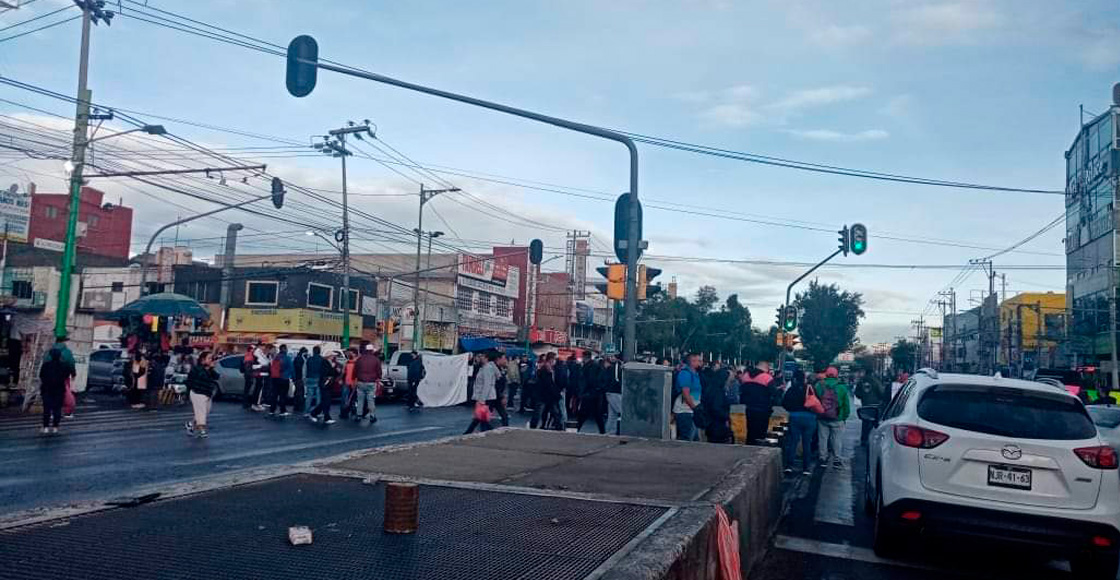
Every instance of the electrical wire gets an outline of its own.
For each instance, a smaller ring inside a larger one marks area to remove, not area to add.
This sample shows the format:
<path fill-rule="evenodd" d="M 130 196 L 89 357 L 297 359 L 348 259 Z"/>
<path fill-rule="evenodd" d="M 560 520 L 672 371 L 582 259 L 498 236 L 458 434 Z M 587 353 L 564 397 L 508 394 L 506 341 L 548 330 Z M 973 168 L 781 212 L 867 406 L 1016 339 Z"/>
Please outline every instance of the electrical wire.
<path fill-rule="evenodd" d="M 83 18 L 80 15 L 78 16 L 68 18 L 41 26 L 27 31 L 22 32 L 2 38 L 0 38 L 0 43 L 2 43 L 13 40 L 41 31 L 45 30 Z"/>

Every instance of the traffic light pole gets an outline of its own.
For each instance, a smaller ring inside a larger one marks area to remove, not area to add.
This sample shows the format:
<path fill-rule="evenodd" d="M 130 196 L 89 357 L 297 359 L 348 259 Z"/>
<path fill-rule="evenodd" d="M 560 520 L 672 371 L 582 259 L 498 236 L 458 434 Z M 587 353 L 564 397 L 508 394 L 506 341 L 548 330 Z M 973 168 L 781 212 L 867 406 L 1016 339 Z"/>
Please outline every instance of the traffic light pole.
<path fill-rule="evenodd" d="M 826 263 L 843 252 L 843 249 L 838 249 L 827 257 L 802 274 L 787 286 L 787 290 L 785 296 L 785 301 L 783 304 L 783 309 L 787 308 L 790 304 L 790 297 L 792 289 L 795 285 L 807 277 Z M 784 373 L 784 366 L 786 350 L 784 347 L 780 350 L 779 361 L 779 372 Z"/>
<path fill-rule="evenodd" d="M 630 199 L 627 249 L 628 267 L 626 281 L 623 356 L 624 360 L 633 360 L 636 350 L 635 338 L 637 303 L 637 264 L 639 253 L 638 152 L 633 140 L 621 133 L 603 128 L 570 121 L 471 97 L 407 82 L 383 75 L 322 62 L 317 59 L 318 47 L 314 46 L 314 57 L 303 58 L 293 51 L 301 39 L 311 40 L 306 37 L 298 37 L 289 48 L 289 65 L 296 64 L 313 67 L 368 80 L 509 114 L 621 143 L 628 149 L 630 159 L 629 168 L 630 172 L 629 187 Z M 289 72 L 289 91 L 298 96 L 308 95 L 315 81 L 295 92 L 291 83 L 293 75 Z"/>

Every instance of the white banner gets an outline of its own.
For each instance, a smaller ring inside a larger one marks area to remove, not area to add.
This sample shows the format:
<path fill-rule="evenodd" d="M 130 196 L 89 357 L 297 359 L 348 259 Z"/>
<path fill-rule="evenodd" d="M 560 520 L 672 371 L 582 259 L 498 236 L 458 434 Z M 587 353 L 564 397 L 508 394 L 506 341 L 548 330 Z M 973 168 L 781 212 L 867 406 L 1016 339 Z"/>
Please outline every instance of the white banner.
<path fill-rule="evenodd" d="M 422 360 L 425 370 L 425 377 L 418 386 L 418 397 L 426 407 L 443 407 L 461 404 L 467 400 L 467 379 L 469 354 L 443 356 L 424 354 Z"/>

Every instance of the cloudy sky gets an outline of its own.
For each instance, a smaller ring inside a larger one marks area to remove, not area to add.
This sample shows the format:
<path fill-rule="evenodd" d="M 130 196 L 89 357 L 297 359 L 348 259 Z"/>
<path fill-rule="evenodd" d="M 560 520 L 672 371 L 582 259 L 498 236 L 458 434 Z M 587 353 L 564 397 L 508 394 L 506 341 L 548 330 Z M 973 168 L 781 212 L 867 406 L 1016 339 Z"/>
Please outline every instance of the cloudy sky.
<path fill-rule="evenodd" d="M 904 175 L 1039 190 L 1063 189 L 1064 153 L 1078 129 L 1079 108 L 1102 112 L 1120 72 L 1120 6 L 1113 0 L 1058 2 L 1046 0 L 773 0 L 412 2 L 201 0 L 189 3 L 151 0 L 145 12 L 125 0 L 112 26 L 94 28 L 89 82 L 96 102 L 133 111 L 177 135 L 212 148 L 279 147 L 277 142 L 198 127 L 198 123 L 302 143 L 350 120 L 372 120 L 382 147 L 391 146 L 465 191 L 436 198 L 428 207 L 424 226 L 448 231 L 447 244 L 478 249 L 483 242 L 522 243 L 540 236 L 548 247 L 563 247 L 565 229 L 592 230 L 597 250 L 607 250 L 611 234 L 611 198 L 628 188 L 627 153 L 617 144 L 378 84 L 322 71 L 315 93 L 300 100 L 285 93 L 283 58 L 155 26 L 156 7 L 190 17 L 202 31 L 213 25 L 282 45 L 301 33 L 317 37 L 322 57 L 398 78 L 601 126 L 742 152 Z M 865 343 L 889 340 L 903 333 L 970 259 L 996 253 L 1036 231 L 1063 213 L 1062 196 L 925 186 L 807 172 L 640 144 L 640 187 L 651 263 L 662 267 L 687 293 L 706 283 L 749 304 L 758 323 L 768 325 L 787 285 L 803 268 L 757 262 L 816 262 L 835 249 L 836 228 L 859 220 L 870 230 L 870 252 L 819 271 L 819 279 L 865 294 L 868 314 L 860 333 Z M 73 21 L 5 41 L 6 37 L 76 15 L 74 8 L 4 31 L 4 27 L 66 7 L 66 0 L 34 0 L 25 8 L 0 14 L 0 76 L 72 95 L 76 84 L 80 23 Z M 419 176 L 398 165 L 407 178 L 367 158 L 350 163 L 350 186 L 359 210 L 414 228 Z M 134 251 L 162 222 L 212 205 L 147 186 L 106 181 L 108 196 L 135 206 Z M 248 228 L 245 252 L 315 250 L 315 239 L 299 235 L 299 226 L 240 214 Z M 268 170 L 300 184 L 331 190 L 340 188 L 337 159 L 272 154 Z M 67 124 L 23 105 L 70 117 L 72 105 L 0 84 L 0 114 L 62 128 Z M 61 191 L 64 176 L 59 162 L 0 157 L 0 183 L 37 181 L 40 191 Z M 1063 265 L 1061 226 L 996 259 L 996 267 Z M 1054 269 L 1008 269 L 1007 292 L 1062 290 L 1064 273 Z M 206 219 L 179 230 L 180 239 L 197 239 L 196 256 L 212 255 L 226 222 Z M 962 308 L 987 283 L 975 272 L 956 285 Z M 355 235 L 356 251 L 408 250 L 370 235 L 368 242 Z M 304 197 L 291 213 L 298 218 L 315 201 Z"/>

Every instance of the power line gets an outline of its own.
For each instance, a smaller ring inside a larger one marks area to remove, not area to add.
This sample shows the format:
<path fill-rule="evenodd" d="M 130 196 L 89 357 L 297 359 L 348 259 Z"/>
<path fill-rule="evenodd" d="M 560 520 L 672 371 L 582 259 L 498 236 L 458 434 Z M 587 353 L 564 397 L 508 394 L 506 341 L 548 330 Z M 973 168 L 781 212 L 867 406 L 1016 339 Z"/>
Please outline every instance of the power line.
<path fill-rule="evenodd" d="M 0 43 L 14 40 L 33 33 L 49 29 L 81 18 L 83 17 L 79 15 L 45 25 L 26 31 L 2 38 L 0 38 Z"/>
<path fill-rule="evenodd" d="M 21 26 L 25 25 L 76 7 L 76 5 L 71 4 L 55 10 L 9 25 L 0 28 L 0 32 L 2 32 Z"/>

